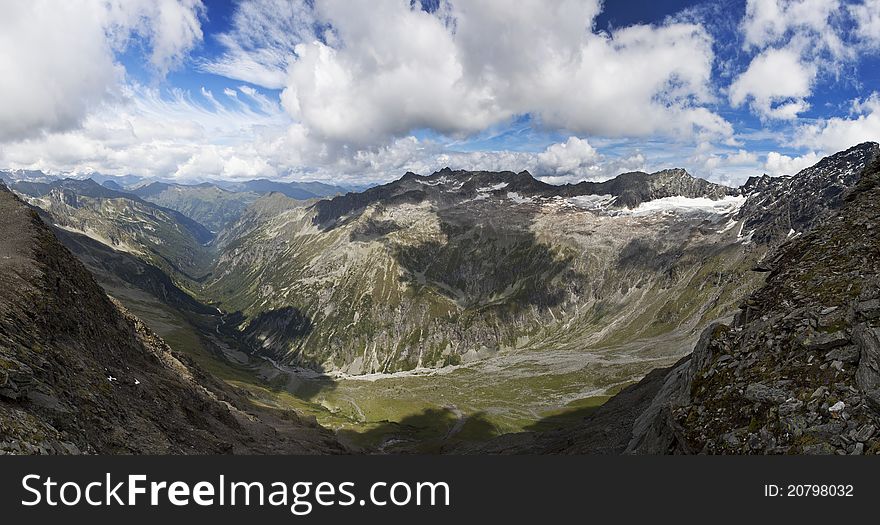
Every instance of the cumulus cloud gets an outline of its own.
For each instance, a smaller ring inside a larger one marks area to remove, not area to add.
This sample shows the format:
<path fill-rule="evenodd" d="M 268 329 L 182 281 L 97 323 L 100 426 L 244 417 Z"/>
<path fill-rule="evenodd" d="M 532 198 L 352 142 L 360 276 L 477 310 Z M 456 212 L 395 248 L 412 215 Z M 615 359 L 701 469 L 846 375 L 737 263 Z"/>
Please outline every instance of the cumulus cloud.
<path fill-rule="evenodd" d="M 199 0 L 111 0 L 106 2 L 33 0 L 26 2 L 5 2 L 0 23 L 0 99 L 0 140 L 5 141 L 34 136 L 43 132 L 62 131 L 76 127 L 88 113 L 109 97 L 116 96 L 125 71 L 115 60 L 115 53 L 125 49 L 133 37 L 143 38 L 149 50 L 149 62 L 160 76 L 168 72 L 202 36 L 198 18 L 204 7 Z"/>
<path fill-rule="evenodd" d="M 793 175 L 804 169 L 817 163 L 822 157 L 815 152 L 810 152 L 804 155 L 797 157 L 792 157 L 781 154 L 777 152 L 770 152 L 767 157 L 764 167 L 767 174 L 774 176 L 787 175 Z"/>
<path fill-rule="evenodd" d="M 838 75 L 843 65 L 858 58 L 857 46 L 852 44 L 852 29 L 843 16 L 844 11 L 841 0 L 748 0 L 741 26 L 745 51 L 757 52 L 746 69 L 734 80 L 729 91 L 730 102 L 735 108 L 750 100 L 752 111 L 763 119 L 793 120 L 810 108 L 809 100 L 819 74 L 828 72 Z"/>
<path fill-rule="evenodd" d="M 746 46 L 763 49 L 769 46 L 783 44 L 793 37 L 807 37 L 824 47 L 836 56 L 842 56 L 848 52 L 832 22 L 834 17 L 841 9 L 841 0 L 747 0 L 746 13 L 742 23 Z"/>
<path fill-rule="evenodd" d="M 571 136 L 566 142 L 549 146 L 544 152 L 538 155 L 537 159 L 543 173 L 550 174 L 569 174 L 578 173 L 596 166 L 599 156 L 598 152 L 586 140 Z"/>
<path fill-rule="evenodd" d="M 728 154 L 725 158 L 726 164 L 732 166 L 747 166 L 756 164 L 758 160 L 758 154 L 741 149 L 734 153 Z"/>
<path fill-rule="evenodd" d="M 163 76 L 182 63 L 188 51 L 197 43 L 203 39 L 200 17 L 206 12 L 201 0 L 164 0 L 140 1 L 125 0 L 117 4 L 110 3 L 111 10 L 116 10 L 124 15 L 119 27 L 128 27 L 148 38 L 151 47 L 150 58 L 150 65 Z"/>
<path fill-rule="evenodd" d="M 859 4 L 850 6 L 850 11 L 855 19 L 858 37 L 870 47 L 880 48 L 880 0 L 865 0 L 864 4 Z"/>
<path fill-rule="evenodd" d="M 736 79 L 730 88 L 730 102 L 736 108 L 751 100 L 751 106 L 761 117 L 771 119 L 792 120 L 810 107 L 805 99 L 811 94 L 811 87 L 817 73 L 815 66 L 802 62 L 799 52 L 785 48 L 783 49 L 770 49 L 758 55 L 750 64 L 745 72 Z"/>
<path fill-rule="evenodd" d="M 671 22 L 657 26 L 632 26 L 609 34 L 592 31 L 593 22 L 600 9 L 599 0 L 522 1 L 512 10 L 505 3 L 468 0 L 444 1 L 431 14 L 406 0 L 353 3 L 340 0 L 296 1 L 282 4 L 281 13 L 292 11 L 295 16 L 265 16 L 267 0 L 243 1 L 235 17 L 234 29 L 221 37 L 227 53 L 203 68 L 273 88 L 284 86 L 282 101 L 291 116 L 323 140 L 362 146 L 381 144 L 423 127 L 454 136 L 470 134 L 523 114 L 531 114 L 540 124 L 586 135 L 625 136 L 692 136 L 695 131 L 729 136 L 731 125 L 704 105 L 712 100 L 710 82 L 713 57 L 711 38 L 701 25 Z M 289 28 L 291 18 L 302 21 Z"/>
<path fill-rule="evenodd" d="M 850 117 L 835 117 L 827 119 L 821 119 L 817 123 L 805 125 L 798 129 L 796 143 L 800 145 L 818 149 L 827 152 L 833 152 L 842 150 L 859 143 L 867 141 L 880 141 L 880 93 L 876 92 L 866 99 L 853 101 Z"/>

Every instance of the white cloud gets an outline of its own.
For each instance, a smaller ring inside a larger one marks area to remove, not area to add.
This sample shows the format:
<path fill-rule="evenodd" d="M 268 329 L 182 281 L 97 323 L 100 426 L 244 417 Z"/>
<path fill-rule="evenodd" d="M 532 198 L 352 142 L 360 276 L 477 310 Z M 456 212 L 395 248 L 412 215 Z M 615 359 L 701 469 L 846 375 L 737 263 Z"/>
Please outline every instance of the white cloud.
<path fill-rule="evenodd" d="M 274 158 L 268 153 L 273 147 L 283 151 L 283 144 L 274 145 L 279 137 L 284 137 L 291 122 L 276 103 L 272 112 L 242 104 L 232 108 L 221 105 L 208 89 L 201 93 L 207 103 L 198 102 L 187 92 L 176 90 L 162 97 L 156 88 L 136 87 L 120 88 L 119 100 L 112 104 L 106 103 L 85 118 L 80 127 L 62 132 L 46 133 L 28 139 L 7 143 L 0 151 L 0 165 L 18 168 L 39 169 L 49 172 L 65 171 L 83 173 L 95 171 L 117 175 L 132 174 L 197 180 L 211 177 L 262 176 L 277 174 L 276 168 L 267 169 L 266 164 Z M 280 164 L 290 160 L 278 158 Z"/>
<path fill-rule="evenodd" d="M 730 154 L 725 157 L 726 164 L 732 166 L 748 166 L 756 164 L 758 161 L 758 154 L 741 149 L 734 153 Z"/>
<path fill-rule="evenodd" d="M 581 173 L 586 169 L 594 168 L 599 160 L 599 154 L 586 140 L 571 136 L 566 142 L 549 146 L 544 152 L 538 155 L 538 162 L 542 169 L 542 174 L 572 174 Z"/>
<path fill-rule="evenodd" d="M 793 158 L 776 152 L 769 152 L 764 166 L 766 173 L 773 176 L 786 175 L 794 175 L 803 169 L 811 166 L 817 163 L 822 157 L 815 152 L 810 152 L 802 156 Z"/>
<path fill-rule="evenodd" d="M 155 0 L 143 2 L 124 0 L 116 7 L 111 5 L 111 9 L 118 9 L 129 17 L 134 29 L 148 38 L 151 44 L 150 63 L 155 70 L 164 76 L 169 71 L 179 66 L 190 49 L 203 38 L 199 17 L 206 12 L 201 0 Z"/>
<path fill-rule="evenodd" d="M 314 33 L 316 22 L 312 10 L 305 2 L 284 0 L 250 0 L 239 3 L 231 21 L 232 31 L 218 35 L 218 39 L 225 49 L 224 55 L 201 63 L 202 70 L 235 79 L 274 89 L 285 87 L 287 66 L 296 58 L 294 49 L 297 44 L 310 41 L 317 37 Z"/>
<path fill-rule="evenodd" d="M 539 160 L 535 169 L 536 177 L 547 183 L 554 184 L 577 183 L 585 180 L 598 182 L 610 179 L 622 173 L 637 171 L 647 171 L 647 158 L 642 154 L 637 152 L 623 157 L 613 157 L 601 156 L 594 164 L 585 164 L 571 171 L 560 170 L 544 164 Z"/>
<path fill-rule="evenodd" d="M 846 16 L 847 12 L 840 0 L 748 0 L 741 26 L 745 51 L 758 51 L 746 70 L 731 84 L 729 93 L 731 105 L 738 107 L 748 100 L 753 111 L 763 119 L 793 120 L 810 108 L 809 99 L 820 75 L 828 75 L 839 79 L 845 72 L 847 67 L 859 59 L 863 47 L 854 34 L 864 30 L 854 26 Z M 861 27 L 871 30 L 876 10 L 871 4 L 880 4 L 880 0 L 865 0 L 865 4 L 851 5 L 849 11 Z"/>
<path fill-rule="evenodd" d="M 313 10 L 304 1 L 294 2 L 288 7 L 307 22 L 288 29 L 288 16 L 262 16 L 265 2 L 253 0 L 241 3 L 234 30 L 222 37 L 228 53 L 204 68 L 274 88 L 282 85 L 281 72 L 286 71 L 282 100 L 285 108 L 315 136 L 324 140 L 362 146 L 381 144 L 419 128 L 430 128 L 448 135 L 468 135 L 522 114 L 531 113 L 542 125 L 566 129 L 577 134 L 616 136 L 691 136 L 696 131 L 730 136 L 733 128 L 721 117 L 703 106 L 713 100 L 710 85 L 713 57 L 711 36 L 699 25 L 679 23 L 622 28 L 612 35 L 592 32 L 591 25 L 600 8 L 599 0 L 564 0 L 551 4 L 535 0 L 522 1 L 513 10 L 505 3 L 468 0 L 444 1 L 434 14 L 411 8 L 409 0 L 384 0 L 367 3 L 353 3 L 340 0 L 315 0 Z"/>
<path fill-rule="evenodd" d="M 117 95 L 125 70 L 115 61 L 115 53 L 125 48 L 135 34 L 145 40 L 150 50 L 149 61 L 158 74 L 163 75 L 181 60 L 184 54 L 203 36 L 197 19 L 203 8 L 200 0 L 111 0 L 106 2 L 34 0 L 26 2 L 5 2 L 0 20 L 0 79 L 0 142 L 34 136 L 42 132 L 61 131 L 76 127 L 88 113 L 110 97 Z"/>
<path fill-rule="evenodd" d="M 798 130 L 796 144 L 818 149 L 828 153 L 840 151 L 859 143 L 867 141 L 880 141 L 880 92 L 876 92 L 864 100 L 857 100 L 853 102 L 851 118 L 838 117 L 823 119 L 816 123 L 803 126 Z"/>
<path fill-rule="evenodd" d="M 794 36 L 809 37 L 836 56 L 840 56 L 848 52 L 838 36 L 837 30 L 832 24 L 832 19 L 841 9 L 840 0 L 748 0 L 744 19 L 742 25 L 746 45 L 760 49 L 773 45 L 784 44 Z"/>
<path fill-rule="evenodd" d="M 410 0 L 345 1 L 341 0 L 243 0 L 236 9 L 229 33 L 217 36 L 224 53 L 198 67 L 248 84 L 190 92 L 134 84 L 116 57 L 120 51 L 144 49 L 144 59 L 158 77 L 189 60 L 187 54 L 203 37 L 199 22 L 204 10 L 199 0 L 110 0 L 106 2 L 37 0 L 9 4 L 0 20 L 0 77 L 14 80 L 0 85 L 0 166 L 125 175 L 129 173 L 190 181 L 223 178 L 313 179 L 364 183 L 394 179 L 407 170 L 428 174 L 443 167 L 520 171 L 526 169 L 549 183 L 603 180 L 626 171 L 656 169 L 683 164 L 696 175 L 728 181 L 738 180 L 763 168 L 776 174 L 796 171 L 822 152 L 832 152 L 880 134 L 880 94 L 857 102 L 850 117 L 826 119 L 798 128 L 795 145 L 816 151 L 799 158 L 748 151 L 734 137 L 731 125 L 715 111 L 713 39 L 700 23 L 667 21 L 656 25 L 619 28 L 608 34 L 592 27 L 601 3 L 597 0 L 520 1 L 515 9 L 501 1 L 443 0 L 435 13 L 410 8 Z M 725 93 L 733 107 L 749 106 L 764 119 L 791 120 L 807 109 L 813 88 L 835 61 L 851 59 L 849 49 L 837 46 L 841 32 L 833 0 L 751 1 L 741 27 L 746 52 L 755 57 Z M 458 140 L 492 129 L 507 130 L 512 120 L 529 113 L 529 127 L 548 129 L 569 138 L 542 151 L 454 151 Z M 849 10 L 861 40 L 871 41 L 877 19 L 874 0 Z M 439 132 L 432 141 L 410 136 L 424 128 Z M 283 90 L 281 98 L 254 86 Z"/>
<path fill-rule="evenodd" d="M 750 64 L 747 70 L 734 81 L 730 88 L 730 102 L 735 107 L 741 107 L 746 101 L 751 101 L 751 106 L 762 118 L 769 119 L 792 120 L 800 113 L 807 110 L 809 106 L 805 99 L 811 94 L 811 88 L 817 72 L 814 66 L 801 61 L 799 53 L 789 48 L 770 49 L 759 54 Z"/>
<path fill-rule="evenodd" d="M 356 180 L 388 180 L 397 178 L 406 171 L 424 174 L 430 174 L 443 168 L 498 171 L 528 171 L 537 178 L 552 184 L 574 183 L 584 180 L 606 180 L 624 172 L 645 169 L 646 158 L 638 152 L 619 157 L 602 155 L 584 139 L 570 137 L 564 142 L 550 145 L 540 153 L 507 151 L 480 151 L 462 152 L 450 150 L 439 144 L 419 141 L 414 136 L 394 140 L 391 144 L 376 149 L 360 151 L 351 162 L 340 160 L 333 166 L 325 169 L 348 174 Z"/>
<path fill-rule="evenodd" d="M 870 47 L 880 48 L 880 0 L 865 0 L 864 4 L 859 4 L 850 6 L 850 10 L 856 21 L 857 27 L 856 29 L 858 37 Z"/>

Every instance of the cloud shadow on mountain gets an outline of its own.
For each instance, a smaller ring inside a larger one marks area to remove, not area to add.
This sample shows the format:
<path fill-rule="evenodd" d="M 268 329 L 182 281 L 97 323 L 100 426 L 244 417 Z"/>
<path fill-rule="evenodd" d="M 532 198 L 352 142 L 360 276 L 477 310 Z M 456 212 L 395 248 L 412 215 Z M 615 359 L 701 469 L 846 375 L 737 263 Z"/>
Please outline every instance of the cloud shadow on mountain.
<path fill-rule="evenodd" d="M 485 209 L 467 205 L 435 209 L 444 241 L 433 239 L 415 245 L 391 244 L 392 254 L 405 272 L 403 280 L 416 289 L 425 287 L 453 301 L 462 309 L 493 309 L 502 317 L 530 306 L 549 308 L 562 304 L 568 292 L 566 285 L 579 280 L 565 277 L 572 269 L 574 258 L 571 254 L 552 249 L 537 238 L 531 227 L 535 212 L 527 206 L 502 207 L 493 203 L 484 203 Z"/>

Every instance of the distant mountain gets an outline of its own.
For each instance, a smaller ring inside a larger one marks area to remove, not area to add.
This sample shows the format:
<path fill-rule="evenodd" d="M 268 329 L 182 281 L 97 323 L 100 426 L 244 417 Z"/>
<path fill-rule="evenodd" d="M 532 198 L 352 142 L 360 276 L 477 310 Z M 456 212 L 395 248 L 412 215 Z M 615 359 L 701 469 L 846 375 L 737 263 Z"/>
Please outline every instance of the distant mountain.
<path fill-rule="evenodd" d="M 213 240 L 213 234 L 202 225 L 178 212 L 146 201 L 130 193 L 115 191 L 100 185 L 90 179 L 84 180 L 66 179 L 49 183 L 18 182 L 12 185 L 11 189 L 26 197 L 28 202 L 43 210 L 52 224 L 93 238 L 119 251 L 134 253 L 171 274 L 190 279 L 198 279 L 207 272 L 210 262 L 209 250 L 205 245 Z"/>
<path fill-rule="evenodd" d="M 143 182 L 145 179 L 141 176 L 129 174 L 130 175 L 106 175 L 94 172 L 74 177 L 84 179 L 89 178 L 102 185 L 116 189 L 120 188 L 125 189 L 136 185 Z M 110 186 L 106 186 L 109 182 Z"/>
<path fill-rule="evenodd" d="M 237 220 L 249 204 L 259 198 L 258 193 L 229 191 L 210 183 L 206 183 L 195 185 L 186 185 L 155 182 L 130 191 L 145 200 L 177 211 L 216 232 L 221 230 Z"/>
<path fill-rule="evenodd" d="M 634 208 L 645 202 L 668 197 L 707 198 L 715 200 L 740 194 L 738 190 L 693 177 L 682 168 L 661 171 L 649 174 L 642 172 L 624 173 L 608 181 L 599 183 L 587 182 L 564 186 L 559 190 L 558 194 L 571 197 L 585 195 L 611 195 L 615 197 L 613 205 Z M 557 190 L 550 190 L 555 194 Z"/>
<path fill-rule="evenodd" d="M 18 181 L 39 182 L 51 182 L 58 179 L 56 176 L 50 175 L 38 170 L 22 170 L 0 170 L 0 179 L 8 184 Z"/>
<path fill-rule="evenodd" d="M 254 180 L 241 183 L 209 182 L 193 185 L 159 182 L 155 182 L 130 190 L 136 195 L 146 200 L 177 211 L 217 232 L 235 222 L 249 205 L 263 195 L 275 192 L 297 200 L 307 200 L 336 195 L 344 191 L 342 188 L 316 182 L 299 182 L 283 183 L 266 180 Z"/>
<path fill-rule="evenodd" d="M 139 320 L 105 295 L 85 268 L 64 248 L 30 208 L 0 184 L 0 384 L 0 453 L 26 454 L 115 453 L 123 454 L 203 453 L 330 453 L 343 451 L 330 433 L 289 414 L 282 418 L 248 404 L 236 391 L 217 381 L 172 350 Z"/>
<path fill-rule="evenodd" d="M 116 191 L 126 191 L 125 188 L 112 179 L 109 179 L 100 184 L 109 189 Z"/>
<path fill-rule="evenodd" d="M 274 192 L 280 193 L 292 199 L 303 200 L 333 196 L 339 194 L 345 193 L 346 189 L 342 187 L 319 182 L 278 182 L 265 179 L 258 179 L 249 181 L 237 183 L 222 183 L 222 187 L 229 190 L 240 192 L 248 192 L 260 194 L 266 194 Z"/>
<path fill-rule="evenodd" d="M 603 203 L 608 206 L 632 208 L 651 200 L 676 196 L 690 198 L 702 197 L 716 200 L 728 196 L 739 195 L 738 190 L 715 184 L 693 177 L 682 169 L 666 170 L 651 174 L 641 172 L 625 173 L 603 183 L 584 182 L 559 186 L 538 181 L 527 172 L 487 172 L 453 171 L 447 167 L 429 176 L 421 176 L 410 172 L 398 181 L 370 188 L 360 193 L 350 193 L 316 203 L 317 222 L 323 224 L 330 223 L 351 212 L 375 203 L 420 202 L 433 199 L 442 202 L 451 202 L 457 199 L 482 198 L 489 194 L 507 194 L 529 199 L 533 198 L 546 199 L 590 196 L 609 197 Z"/>

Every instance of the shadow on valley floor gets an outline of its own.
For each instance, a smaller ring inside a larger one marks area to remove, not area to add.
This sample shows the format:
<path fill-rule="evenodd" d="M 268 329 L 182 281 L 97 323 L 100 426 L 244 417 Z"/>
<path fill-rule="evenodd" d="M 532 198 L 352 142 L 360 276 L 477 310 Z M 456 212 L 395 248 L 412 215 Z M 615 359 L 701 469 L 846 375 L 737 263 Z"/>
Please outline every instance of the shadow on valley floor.
<path fill-rule="evenodd" d="M 595 414 L 602 404 L 596 404 L 598 405 L 564 410 L 545 417 L 534 422 L 534 423 L 523 428 L 523 432 L 548 432 L 576 426 Z"/>
<path fill-rule="evenodd" d="M 593 417 L 608 397 L 584 399 L 584 406 L 560 409 L 525 427 L 518 433 L 504 433 L 482 412 L 467 415 L 450 406 L 430 409 L 406 417 L 398 422 L 385 421 L 368 427 L 362 431 L 346 429 L 337 431 L 337 438 L 356 452 L 391 454 L 452 454 L 481 452 L 485 446 L 488 453 L 499 453 L 497 443 L 512 443 L 516 445 L 516 454 L 542 453 L 545 449 L 540 444 L 544 438 L 576 430 Z M 535 443 L 532 451 L 530 443 Z"/>
<path fill-rule="evenodd" d="M 441 407 L 434 409 L 427 409 L 419 413 L 408 416 L 398 422 L 386 421 L 370 426 L 365 431 L 341 430 L 336 433 L 340 441 L 358 451 L 397 454 L 438 454 L 446 451 L 457 444 L 465 442 L 481 442 L 486 441 L 500 434 L 498 428 L 481 413 L 465 415 L 453 407 Z"/>

